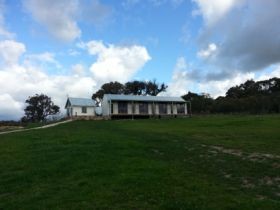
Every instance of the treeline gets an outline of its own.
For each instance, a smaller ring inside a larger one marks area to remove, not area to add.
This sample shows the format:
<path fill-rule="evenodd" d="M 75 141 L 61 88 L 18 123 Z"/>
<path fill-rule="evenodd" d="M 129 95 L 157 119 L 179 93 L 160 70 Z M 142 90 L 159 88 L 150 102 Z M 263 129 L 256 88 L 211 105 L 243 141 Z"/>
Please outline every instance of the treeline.
<path fill-rule="evenodd" d="M 18 121 L 8 120 L 4 120 L 0 121 L 0 126 L 22 126 L 23 124 L 22 123 Z"/>
<path fill-rule="evenodd" d="M 155 81 L 157 80 L 149 81 L 142 81 L 134 80 L 123 84 L 116 81 L 103 84 L 99 90 L 97 92 L 93 93 L 92 98 L 93 100 L 100 101 L 103 97 L 104 94 L 116 94 L 135 95 L 148 95 L 155 96 L 162 92 L 166 91 L 167 87 L 168 86 L 163 83 L 160 84 Z"/>
<path fill-rule="evenodd" d="M 227 91 L 225 97 L 219 97 L 215 99 L 211 98 L 208 94 L 198 94 L 190 92 L 181 97 L 187 100 L 191 101 L 193 113 L 203 113 L 207 114 L 214 113 L 249 113 L 253 114 L 276 113 L 280 112 L 280 78 L 270 78 L 272 79 L 255 82 L 254 80 L 249 80 L 242 84 L 231 88 Z"/>

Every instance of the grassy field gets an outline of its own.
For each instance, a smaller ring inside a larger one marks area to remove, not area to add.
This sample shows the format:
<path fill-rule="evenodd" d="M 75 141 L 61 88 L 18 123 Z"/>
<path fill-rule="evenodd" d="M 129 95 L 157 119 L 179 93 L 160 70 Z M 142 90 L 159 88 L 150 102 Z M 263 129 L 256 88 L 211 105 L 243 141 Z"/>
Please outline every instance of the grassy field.
<path fill-rule="evenodd" d="M 97 121 L 77 121 L 51 128 L 0 135 L 0 209 L 152 209 L 280 209 L 280 115 L 270 116 L 215 116 L 178 119 L 149 120 Z"/>

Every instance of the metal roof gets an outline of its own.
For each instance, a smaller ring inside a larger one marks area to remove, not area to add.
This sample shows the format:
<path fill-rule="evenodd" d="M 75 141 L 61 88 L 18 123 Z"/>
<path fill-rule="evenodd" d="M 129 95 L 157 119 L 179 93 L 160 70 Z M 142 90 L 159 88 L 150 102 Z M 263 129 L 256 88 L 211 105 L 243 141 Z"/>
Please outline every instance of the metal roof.
<path fill-rule="evenodd" d="M 71 106 L 96 106 L 95 102 L 94 101 L 94 100 L 86 98 L 75 98 L 69 97 L 67 100 L 66 107 L 68 102 L 69 102 Z"/>
<path fill-rule="evenodd" d="M 145 96 L 131 95 L 127 95 L 109 94 L 104 94 L 104 99 L 106 96 L 107 100 L 111 100 L 128 101 L 143 101 L 160 102 L 186 102 L 185 100 L 180 97 L 173 97 L 155 96 Z"/>

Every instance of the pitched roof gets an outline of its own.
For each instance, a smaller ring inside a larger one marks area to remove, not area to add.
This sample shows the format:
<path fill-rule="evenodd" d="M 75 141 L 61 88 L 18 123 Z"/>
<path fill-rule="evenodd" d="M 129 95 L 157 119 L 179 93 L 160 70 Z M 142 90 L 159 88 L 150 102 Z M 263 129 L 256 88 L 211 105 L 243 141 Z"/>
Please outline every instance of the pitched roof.
<path fill-rule="evenodd" d="M 104 98 L 107 98 L 107 100 L 112 100 L 129 101 L 142 101 L 159 102 L 186 102 L 185 100 L 180 97 L 174 97 L 156 96 L 145 96 L 131 95 L 127 95 L 109 94 L 104 94 Z"/>
<path fill-rule="evenodd" d="M 86 98 L 75 98 L 69 97 L 67 100 L 65 107 L 66 107 L 69 102 L 71 106 L 96 106 L 95 102 L 94 101 L 94 100 Z"/>

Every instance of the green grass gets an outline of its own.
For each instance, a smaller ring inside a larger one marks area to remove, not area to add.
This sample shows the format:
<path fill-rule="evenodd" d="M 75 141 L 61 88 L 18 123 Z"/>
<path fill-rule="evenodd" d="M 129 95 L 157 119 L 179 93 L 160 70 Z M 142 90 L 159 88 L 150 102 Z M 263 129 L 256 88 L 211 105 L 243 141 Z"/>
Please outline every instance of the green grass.
<path fill-rule="evenodd" d="M 77 121 L 45 129 L 0 135 L 0 209 L 156 209 L 280 209 L 280 116 L 275 114 L 270 116 L 216 116 L 179 119 L 149 120 L 97 121 Z"/>

